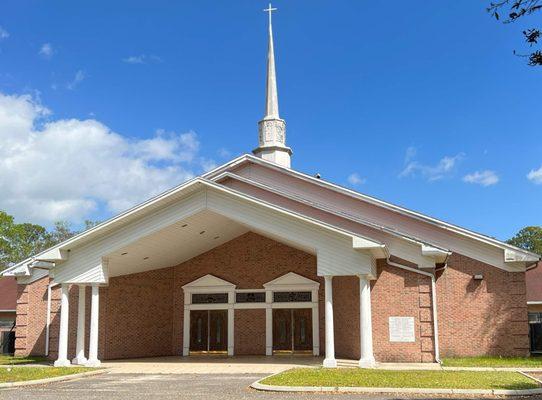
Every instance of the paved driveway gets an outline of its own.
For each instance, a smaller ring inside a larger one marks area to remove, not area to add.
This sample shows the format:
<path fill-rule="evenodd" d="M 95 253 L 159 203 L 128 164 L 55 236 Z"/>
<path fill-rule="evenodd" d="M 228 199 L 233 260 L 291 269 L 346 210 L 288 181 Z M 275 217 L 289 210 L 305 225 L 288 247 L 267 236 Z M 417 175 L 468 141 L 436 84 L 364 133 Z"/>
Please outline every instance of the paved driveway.
<path fill-rule="evenodd" d="M 103 366 L 107 368 L 114 373 L 135 373 L 158 374 L 265 374 L 268 375 L 284 371 L 294 367 L 322 365 L 322 358 L 316 357 L 298 357 L 280 356 L 271 358 L 263 356 L 240 356 L 236 357 L 218 356 L 193 356 L 189 357 L 163 357 L 134 359 L 111 361 L 104 362 Z"/>
<path fill-rule="evenodd" d="M 42 386 L 24 387 L 6 390 L 0 390 L 0 400 L 71 400 L 75 399 L 104 400 L 182 400 L 186 399 L 223 400 L 237 400 L 252 399 L 256 400 L 309 399 L 323 400 L 382 399 L 390 400 L 404 398 L 396 395 L 391 396 L 350 394 L 298 394 L 259 392 L 248 388 L 251 383 L 266 375 L 258 374 L 125 374 L 108 373 L 100 375 L 66 382 L 60 382 Z M 439 399 L 451 399 L 444 396 Z M 418 397 L 426 399 L 429 397 Z"/>

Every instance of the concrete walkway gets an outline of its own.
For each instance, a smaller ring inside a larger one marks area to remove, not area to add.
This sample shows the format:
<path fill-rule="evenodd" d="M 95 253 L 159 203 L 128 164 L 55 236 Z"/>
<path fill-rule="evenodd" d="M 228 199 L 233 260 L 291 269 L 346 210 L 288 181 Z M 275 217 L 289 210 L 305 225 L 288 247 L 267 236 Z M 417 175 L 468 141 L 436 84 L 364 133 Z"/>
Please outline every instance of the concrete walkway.
<path fill-rule="evenodd" d="M 260 356 L 248 357 L 238 356 L 234 357 L 220 356 L 200 356 L 180 357 L 175 356 L 171 357 L 164 357 L 118 360 L 106 361 L 102 363 L 102 367 L 109 368 L 112 373 L 125 374 L 275 374 L 296 367 L 318 366 L 322 365 L 322 358 L 316 357 L 283 356 L 271 357 Z"/>

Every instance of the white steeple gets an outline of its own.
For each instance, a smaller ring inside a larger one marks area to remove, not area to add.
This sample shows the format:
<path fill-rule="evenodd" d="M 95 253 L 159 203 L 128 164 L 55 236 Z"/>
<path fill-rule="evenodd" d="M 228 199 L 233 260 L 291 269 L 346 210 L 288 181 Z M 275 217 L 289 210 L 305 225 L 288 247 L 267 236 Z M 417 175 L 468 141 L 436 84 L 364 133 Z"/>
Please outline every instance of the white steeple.
<path fill-rule="evenodd" d="M 258 123 L 259 129 L 259 147 L 253 150 L 254 155 L 288 168 L 290 167 L 292 150 L 286 146 L 286 124 L 284 120 L 280 118 L 279 113 L 274 52 L 272 25 L 272 11 L 277 10 L 269 4 L 269 8 L 264 10 L 269 13 L 269 39 L 267 69 L 266 95 L 265 114 L 264 118 Z"/>

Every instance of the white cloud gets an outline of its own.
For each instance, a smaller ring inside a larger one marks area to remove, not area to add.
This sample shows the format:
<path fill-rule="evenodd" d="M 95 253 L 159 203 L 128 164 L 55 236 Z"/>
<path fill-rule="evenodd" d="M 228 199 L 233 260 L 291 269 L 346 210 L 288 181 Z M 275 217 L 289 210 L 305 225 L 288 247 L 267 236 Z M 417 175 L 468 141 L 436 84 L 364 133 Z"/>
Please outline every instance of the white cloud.
<path fill-rule="evenodd" d="M 468 174 L 463 177 L 463 181 L 468 183 L 479 184 L 485 187 L 497 184 L 499 181 L 499 177 L 494 171 L 490 170 L 486 170 L 482 171 L 476 171 L 470 174 Z"/>
<path fill-rule="evenodd" d="M 116 213 L 193 177 L 195 173 L 210 167 L 212 162 L 198 156 L 199 143 L 195 132 L 181 133 L 159 131 L 147 139 L 131 139 L 112 131 L 104 124 L 94 119 L 51 119 L 50 111 L 29 95 L 5 95 L 0 92 L 0 187 L 2 191 L 0 198 L 0 208 L 14 215 L 18 220 L 46 223 L 61 219 L 79 222 L 94 212 Z"/>
<path fill-rule="evenodd" d="M 231 153 L 228 149 L 224 148 L 220 148 L 217 152 L 220 157 L 225 158 L 229 158 L 231 157 Z"/>
<path fill-rule="evenodd" d="M 350 184 L 356 186 L 366 183 L 366 178 L 362 178 L 358 173 L 353 173 L 349 175 L 347 179 Z"/>
<path fill-rule="evenodd" d="M 398 177 L 416 176 L 419 175 L 431 182 L 445 178 L 451 174 L 458 163 L 460 161 L 464 158 L 464 153 L 459 153 L 454 156 L 446 156 L 440 159 L 436 165 L 429 165 L 423 164 L 413 159 L 416 155 L 417 151 L 413 147 L 409 147 L 406 152 L 405 161 L 405 167 Z"/>
<path fill-rule="evenodd" d="M 50 43 L 44 43 L 41 47 L 38 54 L 44 58 L 46 59 L 50 59 L 53 55 L 55 51 Z"/>
<path fill-rule="evenodd" d="M 0 40 L 2 40 L 7 38 L 11 35 L 1 26 L 0 27 Z"/>
<path fill-rule="evenodd" d="M 130 64 L 139 64 L 156 63 L 160 63 L 164 61 L 159 57 L 155 55 L 151 55 L 141 54 L 140 55 L 130 56 L 122 59 L 123 62 Z"/>
<path fill-rule="evenodd" d="M 73 79 L 71 81 L 67 83 L 66 88 L 70 90 L 74 90 L 86 77 L 86 75 L 84 71 L 80 70 L 78 70 L 75 75 Z"/>
<path fill-rule="evenodd" d="M 534 169 L 532 170 L 527 174 L 527 178 L 531 181 L 536 184 L 542 184 L 542 165 L 539 169 L 535 170 Z"/>

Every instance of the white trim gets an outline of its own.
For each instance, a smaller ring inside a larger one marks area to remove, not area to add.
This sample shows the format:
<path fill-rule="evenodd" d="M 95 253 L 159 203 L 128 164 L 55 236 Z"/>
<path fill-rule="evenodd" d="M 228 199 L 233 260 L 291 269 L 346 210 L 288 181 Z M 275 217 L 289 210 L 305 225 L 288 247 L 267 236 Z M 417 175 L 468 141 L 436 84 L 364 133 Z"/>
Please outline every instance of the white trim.
<path fill-rule="evenodd" d="M 228 355 L 233 356 L 235 352 L 234 346 L 235 310 L 252 309 L 266 309 L 266 315 L 266 355 L 272 355 L 273 347 L 272 326 L 272 309 L 312 309 L 313 355 L 318 356 L 320 351 L 319 340 L 319 311 L 318 293 L 319 283 L 292 272 L 289 272 L 263 285 L 265 289 L 236 289 L 236 285 L 210 274 L 205 275 L 183 286 L 182 285 L 184 302 L 183 313 L 183 345 L 182 356 L 190 356 L 190 310 L 228 310 Z M 273 291 L 311 291 L 311 302 L 273 302 Z M 192 304 L 192 296 L 196 293 L 228 293 L 228 303 Z M 236 303 L 236 293 L 248 293 L 251 292 L 266 293 L 266 301 L 255 303 Z"/>
<path fill-rule="evenodd" d="M 527 301 L 527 304 L 530 305 L 542 305 L 542 301 Z"/>

